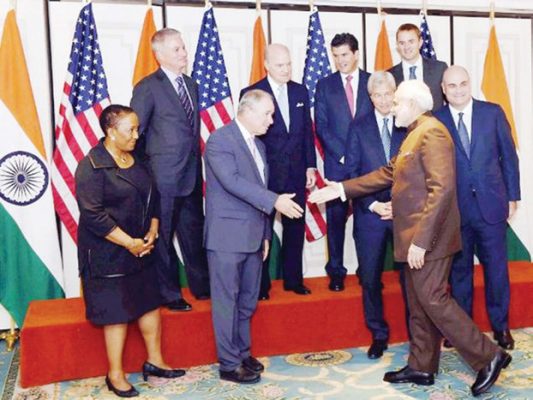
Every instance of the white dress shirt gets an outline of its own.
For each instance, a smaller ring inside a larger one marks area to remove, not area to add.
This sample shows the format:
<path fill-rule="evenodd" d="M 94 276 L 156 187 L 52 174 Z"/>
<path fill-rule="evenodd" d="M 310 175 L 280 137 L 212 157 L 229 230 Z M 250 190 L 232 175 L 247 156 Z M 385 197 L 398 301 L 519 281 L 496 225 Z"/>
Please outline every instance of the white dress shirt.
<path fill-rule="evenodd" d="M 244 139 L 255 162 L 257 168 L 260 174 L 262 180 L 264 184 L 266 184 L 265 173 L 265 165 L 258 148 L 255 143 L 255 135 L 252 135 L 237 118 L 235 120 Z"/>
<path fill-rule="evenodd" d="M 455 124 L 456 129 L 458 129 L 459 113 L 462 112 L 463 114 L 463 121 L 466 127 L 468 136 L 471 143 L 472 137 L 472 121 L 473 105 L 473 101 L 471 98 L 469 102 L 463 110 L 459 110 L 450 105 L 449 106 L 450 111 Z"/>
<path fill-rule="evenodd" d="M 402 63 L 402 68 L 403 72 L 404 80 L 409 80 L 410 72 L 409 68 L 412 66 L 416 66 L 415 73 L 417 81 L 418 80 L 423 81 L 423 66 L 422 57 L 420 54 L 417 60 L 414 64 L 411 64 L 407 62 L 402 60 L 401 65 Z"/>
<path fill-rule="evenodd" d="M 182 74 L 179 75 L 161 66 L 161 69 L 165 74 L 170 81 L 173 87 L 178 95 L 178 88 L 176 80 L 178 76 L 181 76 Z M 184 87 L 190 102 L 192 108 L 194 111 L 194 104 L 193 102 L 186 84 L 184 83 Z"/>

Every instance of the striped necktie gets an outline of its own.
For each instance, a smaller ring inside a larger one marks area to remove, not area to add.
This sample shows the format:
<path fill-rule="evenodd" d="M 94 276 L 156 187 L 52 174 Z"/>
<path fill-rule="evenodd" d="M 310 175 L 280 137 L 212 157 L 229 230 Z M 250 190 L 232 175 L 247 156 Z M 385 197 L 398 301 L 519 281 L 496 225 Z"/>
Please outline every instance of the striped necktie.
<path fill-rule="evenodd" d="M 381 138 L 387 162 L 389 162 L 390 158 L 391 142 L 391 135 L 388 126 L 388 118 L 383 118 L 383 124 L 381 132 Z"/>
<path fill-rule="evenodd" d="M 415 66 L 410 66 L 409 69 L 409 80 L 415 80 L 417 79 L 416 75 L 416 71 L 415 73 L 417 67 Z"/>
<path fill-rule="evenodd" d="M 193 126 L 194 122 L 193 113 L 193 108 L 185 86 L 185 81 L 181 75 L 176 78 L 177 87 L 177 91 L 180 102 L 183 107 L 188 119 L 191 126 Z"/>

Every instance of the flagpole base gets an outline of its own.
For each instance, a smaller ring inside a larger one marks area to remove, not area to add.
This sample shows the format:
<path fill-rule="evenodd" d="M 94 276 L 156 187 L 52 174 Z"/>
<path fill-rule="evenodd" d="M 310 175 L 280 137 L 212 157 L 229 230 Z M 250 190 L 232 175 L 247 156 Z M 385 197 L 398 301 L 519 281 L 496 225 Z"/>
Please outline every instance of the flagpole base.
<path fill-rule="evenodd" d="M 6 342 L 7 351 L 10 352 L 13 350 L 16 342 L 19 338 L 20 336 L 18 331 L 16 330 L 13 331 L 10 330 L 0 333 L 0 340 L 5 340 Z"/>

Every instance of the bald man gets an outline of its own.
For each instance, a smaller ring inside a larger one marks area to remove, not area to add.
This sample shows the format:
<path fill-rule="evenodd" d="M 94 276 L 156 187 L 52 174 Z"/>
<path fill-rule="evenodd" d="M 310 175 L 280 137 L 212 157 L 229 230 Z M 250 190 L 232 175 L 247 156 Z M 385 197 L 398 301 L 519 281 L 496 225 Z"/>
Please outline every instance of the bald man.
<path fill-rule="evenodd" d="M 260 137 L 266 146 L 270 175 L 268 189 L 277 193 L 295 193 L 295 201 L 305 210 L 305 189 L 315 186 L 316 155 L 314 145 L 308 93 L 304 86 L 291 80 L 292 72 L 291 56 L 287 47 L 280 44 L 272 44 L 267 47 L 265 54 L 265 67 L 268 73 L 267 77 L 241 91 L 240 98 L 251 89 L 260 89 L 272 94 L 275 100 L 275 110 L 272 124 L 265 135 Z M 305 218 L 291 219 L 282 216 L 283 232 L 281 255 L 284 289 L 300 295 L 306 295 L 311 293 L 303 282 L 302 258 L 305 230 Z M 268 299 L 271 285 L 267 260 L 263 265 L 263 269 L 259 299 L 264 300 Z"/>
<path fill-rule="evenodd" d="M 436 112 L 435 116 L 444 123 L 452 135 L 455 145 L 457 180 L 458 204 L 461 215 L 461 231 L 463 250 L 455 256 L 451 269 L 450 280 L 452 294 L 458 303 L 468 314 L 472 316 L 473 288 L 473 273 L 474 249 L 484 269 L 485 295 L 487 311 L 496 342 L 504 349 L 514 349 L 514 341 L 509 330 L 508 315 L 509 311 L 510 289 L 506 241 L 507 219 L 513 215 L 520 197 L 519 164 L 509 124 L 502 109 L 498 105 L 472 98 L 470 76 L 462 66 L 451 66 L 444 73 L 442 85 L 448 104 Z"/>

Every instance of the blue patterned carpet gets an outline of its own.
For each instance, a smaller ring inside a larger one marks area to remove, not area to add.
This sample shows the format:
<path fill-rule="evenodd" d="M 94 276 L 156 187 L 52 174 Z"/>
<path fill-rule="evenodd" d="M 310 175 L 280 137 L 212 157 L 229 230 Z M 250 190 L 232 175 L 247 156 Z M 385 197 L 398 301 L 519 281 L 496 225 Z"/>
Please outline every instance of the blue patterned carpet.
<path fill-rule="evenodd" d="M 133 374 L 128 377 L 141 393 L 140 399 L 169 400 L 173 399 L 254 400 L 311 400 L 410 399 L 450 400 L 472 398 L 469 391 L 475 375 L 453 350 L 444 350 L 441 359 L 440 370 L 435 385 L 427 387 L 406 384 L 400 385 L 391 385 L 382 381 L 383 374 L 388 370 L 402 368 L 406 363 L 408 344 L 392 345 L 382 359 L 376 362 L 366 358 L 366 348 L 360 348 L 303 355 L 279 356 L 260 359 L 267 367 L 260 383 L 255 385 L 240 385 L 219 381 L 217 365 L 208 365 L 189 369 L 184 377 L 169 381 L 155 379 L 145 384 L 139 374 Z M 17 382 L 18 360 L 18 349 L 10 354 L 5 351 L 5 344 L 0 342 L 0 387 L 2 391 L 1 400 L 16 400 L 117 399 L 105 387 L 103 377 L 66 382 L 27 389 L 21 389 Z M 512 331 L 516 341 L 516 350 L 512 351 L 513 361 L 490 392 L 478 398 L 485 400 L 494 399 L 510 399 L 514 400 L 533 399 L 533 328 Z"/>

